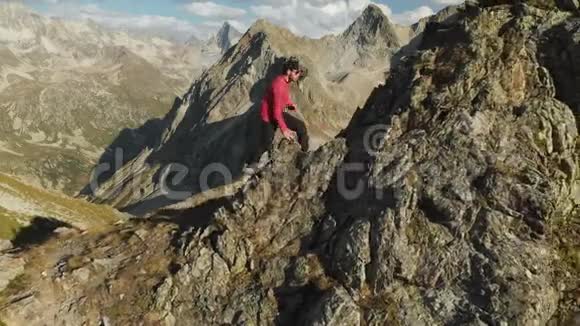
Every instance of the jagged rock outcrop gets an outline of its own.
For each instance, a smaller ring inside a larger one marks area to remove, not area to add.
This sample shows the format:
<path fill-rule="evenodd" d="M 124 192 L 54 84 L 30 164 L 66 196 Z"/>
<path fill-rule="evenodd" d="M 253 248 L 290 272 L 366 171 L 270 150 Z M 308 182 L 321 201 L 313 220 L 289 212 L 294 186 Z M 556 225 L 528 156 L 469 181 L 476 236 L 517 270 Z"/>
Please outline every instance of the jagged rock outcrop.
<path fill-rule="evenodd" d="M 469 6 L 470 4 L 469 2 L 468 4 L 452 5 L 444 8 L 433 15 L 426 17 L 422 18 L 417 22 L 411 26 L 411 27 L 416 36 L 417 35 L 423 32 L 429 23 L 442 23 L 446 21 L 457 17 L 458 12 L 465 8 L 466 5 Z"/>
<path fill-rule="evenodd" d="M 184 179 L 171 186 L 173 192 L 199 193 L 205 181 L 200 179 L 208 166 L 229 172 L 225 180 L 213 172 L 207 182 L 211 188 L 240 178 L 245 161 L 252 156 L 256 141 L 255 126 L 259 121 L 258 114 L 260 101 L 268 82 L 280 71 L 283 57 L 297 55 L 309 69 L 309 77 L 292 89 L 293 99 L 309 124 L 313 149 L 330 139 L 346 126 L 356 108 L 363 105 L 373 88 L 382 81 L 390 66 L 390 58 L 400 44 L 388 18 L 373 5 L 342 34 L 317 40 L 294 36 L 289 30 L 275 26 L 264 20 L 259 20 L 249 29 L 235 46 L 229 49 L 222 59 L 198 79 L 183 99 L 164 119 L 165 130 L 155 135 L 154 146 L 148 146 L 136 156 L 122 162 L 128 162 L 114 174 L 93 178 L 101 187 L 86 190 L 84 194 L 93 196 L 96 202 L 107 202 L 137 215 L 141 215 L 157 208 L 186 198 L 170 198 L 162 188 L 169 170 L 178 169 L 188 172 Z"/>
<path fill-rule="evenodd" d="M 237 30 L 226 21 L 217 32 L 208 39 L 209 40 L 203 41 L 194 39 L 194 38 L 188 41 L 189 44 L 196 44 L 195 49 L 199 49 L 199 53 L 198 55 L 204 58 L 212 58 L 206 61 L 209 65 L 204 65 L 204 70 L 209 69 L 213 63 L 218 62 L 228 49 L 238 42 L 242 35 L 242 33 Z"/>
<path fill-rule="evenodd" d="M 370 45 L 376 46 L 380 46 L 388 48 L 395 48 L 400 46 L 394 25 L 388 20 L 383 12 L 378 6 L 371 4 L 364 10 L 359 18 L 352 24 L 348 28 L 342 35 L 343 38 L 350 39 L 363 47 Z"/>
<path fill-rule="evenodd" d="M 242 37 L 242 33 L 238 31 L 227 22 L 225 22 L 217 33 L 215 37 L 215 41 L 220 49 L 224 53 Z"/>
<path fill-rule="evenodd" d="M 541 44 L 541 61 L 549 70 L 554 79 L 557 98 L 567 104 L 572 110 L 577 118 L 580 114 L 580 93 L 576 87 L 580 82 L 580 21 L 576 20 L 571 20 L 550 29 L 547 33 Z"/>
<path fill-rule="evenodd" d="M 343 47 L 340 59 L 336 63 L 337 68 L 351 60 L 358 62 L 364 62 L 368 65 L 374 61 L 382 61 L 383 64 L 389 64 L 390 57 L 393 53 L 392 49 L 396 49 L 404 45 L 403 40 L 400 39 L 400 27 L 393 24 L 378 6 L 371 4 L 364 10 L 359 18 L 352 24 L 348 27 L 346 31 L 339 36 L 343 42 Z"/>
<path fill-rule="evenodd" d="M 5 322 L 19 324 L 78 324 L 87 323 L 187 325 L 193 324 L 368 325 L 504 325 L 554 325 L 571 323 L 578 319 L 579 234 L 575 189 L 578 185 L 577 128 L 573 113 L 555 82 L 558 69 L 543 65 L 548 51 L 540 44 L 551 44 L 554 30 L 579 20 L 569 13 L 532 6 L 486 5 L 459 12 L 456 22 L 427 30 L 417 54 L 402 61 L 383 86 L 377 88 L 341 135 L 310 153 L 301 153 L 295 145 L 276 140 L 273 160 L 232 195 L 164 216 L 159 214 L 98 236 L 64 237 L 19 255 L 23 258 L 45 257 L 29 265 L 22 278 L 33 291 L 24 298 L 13 290 L 0 308 Z"/>

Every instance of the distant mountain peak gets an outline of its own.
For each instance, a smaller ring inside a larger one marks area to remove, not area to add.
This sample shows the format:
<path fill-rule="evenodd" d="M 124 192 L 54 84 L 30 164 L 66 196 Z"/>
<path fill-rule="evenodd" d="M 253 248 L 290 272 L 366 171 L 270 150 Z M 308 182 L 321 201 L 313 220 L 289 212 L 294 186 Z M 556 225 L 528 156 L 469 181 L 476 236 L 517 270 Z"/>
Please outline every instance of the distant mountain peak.
<path fill-rule="evenodd" d="M 8 1 L 0 3 L 0 7 L 2 11 L 9 11 L 7 10 L 16 11 L 23 11 L 30 12 L 30 9 L 22 3 L 20 2 L 11 1 Z"/>
<path fill-rule="evenodd" d="M 367 6 L 362 15 L 372 15 L 381 16 L 386 18 L 386 16 L 383 11 L 378 5 L 372 3 Z"/>
<path fill-rule="evenodd" d="M 400 46 L 400 41 L 397 36 L 395 27 L 380 7 L 374 4 L 370 4 L 362 13 L 348 28 L 342 35 L 343 38 L 353 40 L 361 46 L 383 44 L 388 47 Z"/>
<path fill-rule="evenodd" d="M 219 31 L 218 30 L 218 34 L 221 33 L 227 33 L 231 30 L 229 29 L 234 29 L 228 21 L 225 21 L 222 25 Z"/>
<path fill-rule="evenodd" d="M 258 19 L 250 26 L 249 31 L 251 34 L 255 34 L 261 32 L 263 32 L 268 33 L 269 31 L 273 31 L 282 28 L 278 26 L 265 19 L 261 18 L 259 19 Z"/>
<path fill-rule="evenodd" d="M 225 52 L 233 45 L 239 41 L 242 35 L 239 31 L 234 28 L 231 24 L 226 21 L 214 35 L 205 43 L 205 47 L 206 51 L 210 52 L 214 52 L 217 50 L 218 52 L 223 54 Z"/>
<path fill-rule="evenodd" d="M 36 14 L 28 7 L 22 3 L 18 2 L 9 1 L 7 2 L 0 2 L 0 26 L 2 21 L 7 22 L 19 17 L 34 15 Z"/>
<path fill-rule="evenodd" d="M 215 38 L 218 46 L 224 53 L 228 49 L 240 39 L 242 33 L 235 29 L 230 23 L 226 21 L 222 26 L 217 33 Z"/>
<path fill-rule="evenodd" d="M 185 45 L 188 46 L 199 46 L 203 43 L 199 38 L 194 35 L 191 36 L 185 41 Z"/>

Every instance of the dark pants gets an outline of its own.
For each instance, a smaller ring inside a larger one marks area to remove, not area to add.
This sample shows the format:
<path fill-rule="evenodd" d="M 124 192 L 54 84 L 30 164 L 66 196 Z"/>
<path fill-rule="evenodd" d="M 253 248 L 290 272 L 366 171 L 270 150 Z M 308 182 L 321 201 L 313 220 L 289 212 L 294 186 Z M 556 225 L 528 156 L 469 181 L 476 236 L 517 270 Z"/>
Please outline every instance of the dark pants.
<path fill-rule="evenodd" d="M 301 145 L 301 149 L 305 152 L 309 150 L 309 137 L 307 128 L 305 123 L 301 115 L 296 112 L 291 111 L 283 113 L 285 122 L 286 122 L 288 128 L 296 132 L 299 144 Z"/>
<path fill-rule="evenodd" d="M 257 149 L 257 153 L 255 159 L 256 162 L 260 160 L 261 155 L 266 151 L 271 152 L 274 138 L 276 130 L 276 125 L 273 123 L 265 122 L 260 119 L 257 142 L 258 140 Z"/>
<path fill-rule="evenodd" d="M 277 124 L 273 122 L 268 123 L 260 120 L 259 128 L 257 138 L 257 145 L 255 154 L 249 162 L 250 163 L 258 162 L 265 151 L 271 152 L 275 133 L 278 128 Z M 288 128 L 293 131 L 296 132 L 302 151 L 308 151 L 309 147 L 309 138 L 306 125 L 302 118 L 297 114 L 293 113 L 284 112 L 284 119 Z"/>

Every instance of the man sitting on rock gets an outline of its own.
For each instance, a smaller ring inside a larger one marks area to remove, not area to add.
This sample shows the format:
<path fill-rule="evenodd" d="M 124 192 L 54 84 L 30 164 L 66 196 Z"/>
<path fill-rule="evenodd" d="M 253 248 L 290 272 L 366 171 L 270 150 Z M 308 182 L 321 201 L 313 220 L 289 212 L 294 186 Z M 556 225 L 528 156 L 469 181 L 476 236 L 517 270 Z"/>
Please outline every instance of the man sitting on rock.
<path fill-rule="evenodd" d="M 302 150 L 306 152 L 309 148 L 309 138 L 307 128 L 302 116 L 298 112 L 295 104 L 291 101 L 289 87 L 292 82 L 296 82 L 305 77 L 307 72 L 305 68 L 301 66 L 297 58 L 291 56 L 283 65 L 281 74 L 275 77 L 268 88 L 261 102 L 260 118 L 258 134 L 258 143 L 256 156 L 252 162 L 259 161 L 262 154 L 266 151 L 270 151 L 276 130 L 279 128 L 286 139 L 292 141 L 298 140 Z"/>

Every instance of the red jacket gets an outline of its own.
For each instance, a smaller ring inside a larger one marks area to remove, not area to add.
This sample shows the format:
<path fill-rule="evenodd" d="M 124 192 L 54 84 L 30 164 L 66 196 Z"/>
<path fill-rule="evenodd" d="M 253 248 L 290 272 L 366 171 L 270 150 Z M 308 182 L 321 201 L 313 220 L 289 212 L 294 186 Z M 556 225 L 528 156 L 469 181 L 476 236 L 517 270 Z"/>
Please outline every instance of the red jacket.
<path fill-rule="evenodd" d="M 283 117 L 283 111 L 286 106 L 294 106 L 294 105 L 289 96 L 289 84 L 286 80 L 284 75 L 280 75 L 275 77 L 262 100 L 261 105 L 261 119 L 265 122 L 275 122 L 283 132 L 288 129 Z"/>

